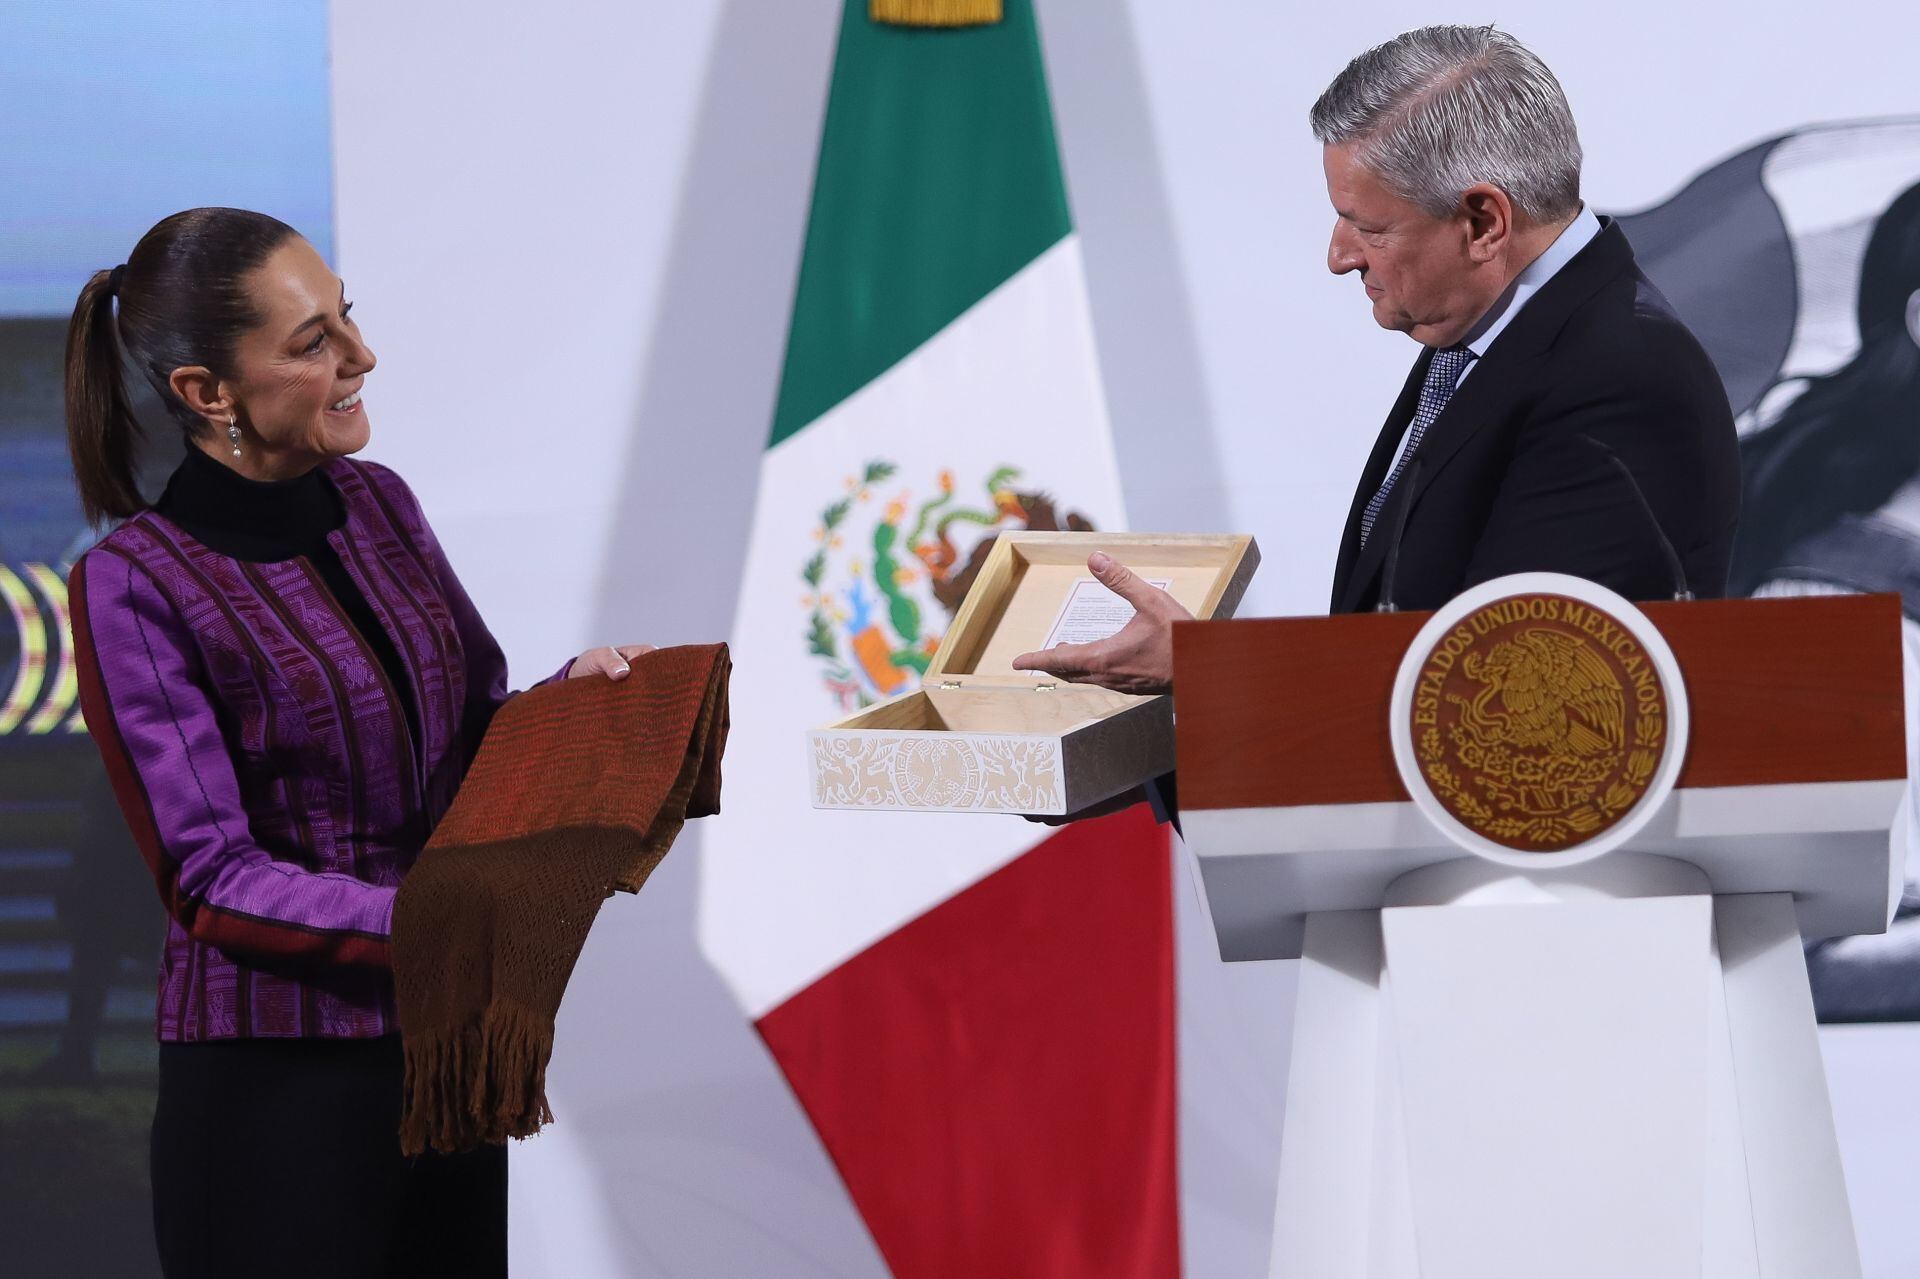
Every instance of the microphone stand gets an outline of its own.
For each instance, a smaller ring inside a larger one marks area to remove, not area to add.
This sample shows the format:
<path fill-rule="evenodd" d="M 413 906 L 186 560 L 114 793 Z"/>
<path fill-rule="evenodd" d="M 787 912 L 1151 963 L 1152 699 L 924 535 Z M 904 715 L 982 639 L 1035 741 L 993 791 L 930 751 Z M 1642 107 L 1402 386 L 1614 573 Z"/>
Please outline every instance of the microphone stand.
<path fill-rule="evenodd" d="M 1667 562 L 1674 586 L 1673 599 L 1677 601 L 1692 601 L 1695 597 L 1688 584 L 1683 565 L 1674 547 L 1662 528 L 1641 487 L 1635 479 L 1630 469 L 1614 450 L 1591 435 L 1582 434 L 1581 438 L 1603 454 L 1623 478 L 1632 493 Z"/>

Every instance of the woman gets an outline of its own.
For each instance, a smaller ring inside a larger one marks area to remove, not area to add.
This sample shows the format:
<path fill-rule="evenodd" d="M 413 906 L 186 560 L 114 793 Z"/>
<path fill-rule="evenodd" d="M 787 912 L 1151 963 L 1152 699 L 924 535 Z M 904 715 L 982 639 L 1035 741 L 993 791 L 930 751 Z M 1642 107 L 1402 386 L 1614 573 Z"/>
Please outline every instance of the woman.
<path fill-rule="evenodd" d="M 156 1237 L 168 1276 L 486 1274 L 505 1275 L 506 1151 L 404 1160 L 396 1139 L 402 1076 L 390 967 L 389 929 L 395 890 L 450 802 L 492 715 L 507 698 L 504 660 L 405 484 L 386 468 L 350 459 L 369 439 L 363 382 L 375 364 L 335 275 L 292 228 L 258 213 L 208 207 L 175 214 L 146 233 L 123 266 L 97 273 L 81 292 L 68 335 L 66 366 L 68 440 L 87 515 L 126 521 L 75 564 L 70 583 L 83 707 L 123 811 L 171 916 L 158 992 L 159 1085 L 151 1148 Z M 186 436 L 186 456 L 151 507 L 133 482 L 138 428 L 121 371 L 138 370 Z M 642 646 L 590 650 L 555 676 L 622 678 Z"/>

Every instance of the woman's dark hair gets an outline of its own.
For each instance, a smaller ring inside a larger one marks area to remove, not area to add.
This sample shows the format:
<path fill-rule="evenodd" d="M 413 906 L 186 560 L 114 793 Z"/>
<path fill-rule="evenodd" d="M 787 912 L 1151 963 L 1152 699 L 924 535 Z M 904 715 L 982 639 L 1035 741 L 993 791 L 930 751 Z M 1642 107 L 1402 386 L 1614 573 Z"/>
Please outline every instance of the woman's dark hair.
<path fill-rule="evenodd" d="M 1857 311 L 1860 346 L 1854 358 L 1838 372 L 1815 379 L 1770 428 L 1743 441 L 1744 499 L 1731 576 L 1732 592 L 1745 595 L 1769 580 L 1802 540 L 1828 528 L 1847 515 L 1873 512 L 1920 472 L 1920 346 L 1907 326 L 1908 299 L 1920 288 L 1920 184 L 1905 190 L 1877 220 L 1862 261 Z"/>
<path fill-rule="evenodd" d="M 140 239 L 123 267 L 95 272 L 81 291 L 69 326 L 65 356 L 66 416 L 69 446 L 83 510 L 90 521 L 131 516 L 145 506 L 135 480 L 135 454 L 142 435 L 122 375 L 129 364 L 147 379 L 171 415 L 191 437 L 206 426 L 168 386 L 171 373 L 182 366 L 205 366 L 217 376 L 230 376 L 232 355 L 240 336 L 260 321 L 245 289 L 245 278 L 297 232 L 271 216 L 244 210 L 214 207 L 185 210 L 159 222 Z"/>

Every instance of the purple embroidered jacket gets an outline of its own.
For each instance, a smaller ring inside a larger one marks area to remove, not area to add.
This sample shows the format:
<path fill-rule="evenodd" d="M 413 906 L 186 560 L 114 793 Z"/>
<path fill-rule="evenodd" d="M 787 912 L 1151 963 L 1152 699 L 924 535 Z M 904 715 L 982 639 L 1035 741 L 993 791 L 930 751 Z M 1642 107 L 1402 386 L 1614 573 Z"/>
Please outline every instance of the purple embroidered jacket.
<path fill-rule="evenodd" d="M 399 652 L 419 714 L 419 742 L 407 729 L 405 708 L 388 675 L 306 557 L 256 564 L 216 553 L 152 510 L 131 518 L 76 563 L 69 583 L 82 705 L 125 815 L 171 916 L 160 972 L 157 1021 L 162 1042 L 253 1037 L 369 1037 L 396 1030 L 388 936 L 395 889 L 449 804 L 491 715 L 508 696 L 503 655 L 456 578 L 410 490 L 394 473 L 376 464 L 339 459 L 324 470 L 344 499 L 347 520 L 327 539 Z"/>

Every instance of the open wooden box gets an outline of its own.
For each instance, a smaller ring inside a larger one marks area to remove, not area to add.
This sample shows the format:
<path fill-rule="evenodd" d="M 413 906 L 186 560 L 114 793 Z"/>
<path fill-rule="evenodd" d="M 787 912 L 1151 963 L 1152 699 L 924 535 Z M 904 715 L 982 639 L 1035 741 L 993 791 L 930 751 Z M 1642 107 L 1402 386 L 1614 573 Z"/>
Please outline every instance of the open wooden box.
<path fill-rule="evenodd" d="M 1173 706 L 1168 696 L 1133 696 L 1012 669 L 1010 660 L 1022 653 L 1116 630 L 1133 611 L 1094 580 L 1085 562 L 1098 549 L 1167 590 L 1199 619 L 1231 617 L 1260 559 L 1251 536 L 1048 532 L 1001 533 L 929 665 L 920 689 L 882 702 L 808 734 L 815 808 L 958 811 L 1053 815 L 1080 811 L 1174 768 Z"/>

